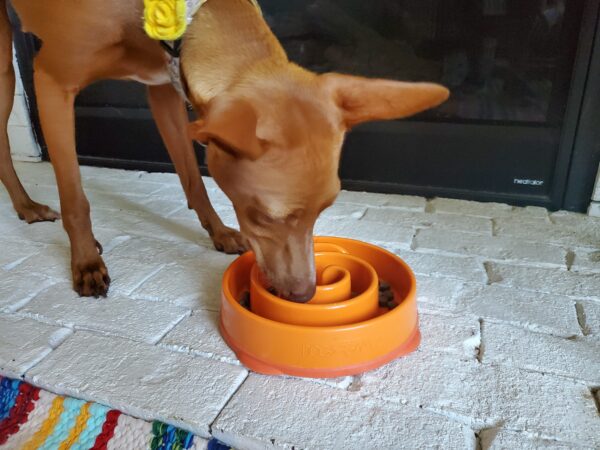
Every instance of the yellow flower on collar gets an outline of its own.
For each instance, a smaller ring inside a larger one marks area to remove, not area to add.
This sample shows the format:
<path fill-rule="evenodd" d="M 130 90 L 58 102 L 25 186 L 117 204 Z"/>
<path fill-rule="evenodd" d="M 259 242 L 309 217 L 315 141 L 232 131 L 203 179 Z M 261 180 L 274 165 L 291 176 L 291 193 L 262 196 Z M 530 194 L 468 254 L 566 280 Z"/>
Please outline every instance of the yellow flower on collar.
<path fill-rule="evenodd" d="M 185 32 L 187 25 L 187 8 L 185 0 L 144 0 L 144 30 L 152 39 L 169 41 L 179 39 Z"/>

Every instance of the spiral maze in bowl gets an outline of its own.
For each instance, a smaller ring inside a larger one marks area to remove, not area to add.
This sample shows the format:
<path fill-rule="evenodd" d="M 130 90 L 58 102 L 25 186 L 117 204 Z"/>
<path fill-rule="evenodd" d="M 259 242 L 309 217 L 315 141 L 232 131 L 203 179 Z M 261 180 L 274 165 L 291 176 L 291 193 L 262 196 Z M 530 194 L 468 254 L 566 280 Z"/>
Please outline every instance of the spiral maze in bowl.
<path fill-rule="evenodd" d="M 416 303 L 416 285 L 413 273 L 401 259 L 382 249 L 363 242 L 333 237 L 315 237 L 315 257 L 317 272 L 317 290 L 314 298 L 306 304 L 295 303 L 279 298 L 271 293 L 255 262 L 253 253 L 248 253 L 235 260 L 224 274 L 220 330 L 224 338 L 243 364 L 256 372 L 268 374 L 285 374 L 310 377 L 332 377 L 354 374 L 375 368 L 416 349 L 420 341 Z M 387 306 L 380 306 L 380 280 L 385 280 L 393 294 Z M 250 304 L 241 305 L 240 300 L 250 290 Z"/>

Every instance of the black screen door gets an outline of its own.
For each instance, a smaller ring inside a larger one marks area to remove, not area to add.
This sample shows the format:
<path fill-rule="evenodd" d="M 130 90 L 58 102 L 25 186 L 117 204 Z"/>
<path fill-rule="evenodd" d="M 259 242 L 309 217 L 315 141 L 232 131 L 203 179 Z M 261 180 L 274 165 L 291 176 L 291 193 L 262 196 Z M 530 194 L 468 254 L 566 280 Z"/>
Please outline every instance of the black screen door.
<path fill-rule="evenodd" d="M 345 144 L 340 172 L 345 187 L 377 191 L 501 201 L 517 204 L 535 204 L 558 209 L 562 204 L 598 13 L 598 0 L 375 0 L 367 3 L 361 0 L 261 0 L 266 19 L 294 61 L 317 72 L 336 71 L 391 79 L 441 82 L 452 90 L 452 98 L 440 107 L 409 120 L 367 124 L 350 133 Z M 77 128 L 78 150 L 83 162 L 107 166 L 154 170 L 172 170 L 147 106 L 144 87 L 135 83 L 107 81 L 88 87 L 77 99 Z"/>

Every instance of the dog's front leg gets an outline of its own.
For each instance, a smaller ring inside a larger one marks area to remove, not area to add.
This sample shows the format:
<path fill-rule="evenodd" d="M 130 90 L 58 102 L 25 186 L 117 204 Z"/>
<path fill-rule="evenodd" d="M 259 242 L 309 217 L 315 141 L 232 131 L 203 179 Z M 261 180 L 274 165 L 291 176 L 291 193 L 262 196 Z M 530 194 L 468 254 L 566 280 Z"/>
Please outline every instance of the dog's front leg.
<path fill-rule="evenodd" d="M 247 244 L 239 232 L 224 225 L 212 206 L 200 174 L 192 143 L 187 133 L 188 117 L 184 102 L 170 83 L 169 85 L 153 86 L 148 87 L 148 98 L 156 124 L 180 179 L 187 198 L 190 209 L 194 209 L 198 216 L 202 225 L 208 232 L 212 239 L 216 249 L 228 253 L 241 253 L 247 249 Z"/>
<path fill-rule="evenodd" d="M 99 253 L 99 246 L 92 232 L 89 203 L 82 189 L 80 173 L 76 154 L 74 109 L 75 89 L 66 89 L 44 70 L 43 64 L 39 63 L 41 52 L 35 62 L 34 79 L 41 123 L 48 150 L 54 169 L 58 185 L 63 223 L 71 244 L 71 264 L 74 290 L 81 296 L 106 296 L 110 281 L 106 267 Z"/>
<path fill-rule="evenodd" d="M 7 125 L 12 108 L 15 89 L 15 76 L 12 58 L 12 33 L 4 1 L 0 1 L 0 180 L 6 188 L 19 218 L 29 223 L 44 221 L 53 221 L 59 219 L 60 215 L 45 205 L 34 202 L 26 192 L 16 174 L 12 161 L 7 130 Z"/>

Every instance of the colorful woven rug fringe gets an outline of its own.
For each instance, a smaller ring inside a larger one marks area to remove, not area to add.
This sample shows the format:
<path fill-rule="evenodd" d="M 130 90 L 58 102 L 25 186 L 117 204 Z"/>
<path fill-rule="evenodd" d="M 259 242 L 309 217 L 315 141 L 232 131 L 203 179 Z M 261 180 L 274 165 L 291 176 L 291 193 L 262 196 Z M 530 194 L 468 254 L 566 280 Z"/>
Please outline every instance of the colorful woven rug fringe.
<path fill-rule="evenodd" d="M 206 441 L 197 437 L 191 433 L 157 421 L 152 423 L 131 417 L 102 405 L 72 398 L 55 395 L 21 381 L 0 377 L 0 449 L 47 450 L 65 450 L 69 449 L 84 450 L 135 450 L 139 449 L 164 450 L 198 450 L 206 448 Z"/>

